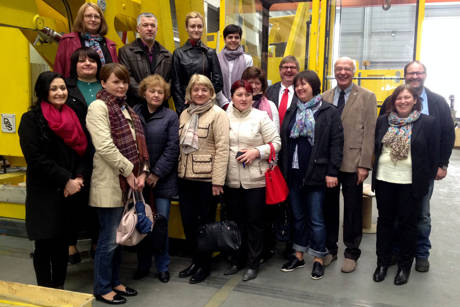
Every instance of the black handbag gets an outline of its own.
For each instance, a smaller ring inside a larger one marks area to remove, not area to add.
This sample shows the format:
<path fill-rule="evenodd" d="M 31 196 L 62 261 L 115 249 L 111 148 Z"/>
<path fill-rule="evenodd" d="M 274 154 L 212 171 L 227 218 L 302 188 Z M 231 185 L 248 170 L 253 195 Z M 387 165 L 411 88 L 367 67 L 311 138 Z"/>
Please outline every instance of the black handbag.
<path fill-rule="evenodd" d="M 211 252 L 215 251 L 228 252 L 236 251 L 240 248 L 241 244 L 241 236 L 240 232 L 236 223 L 232 221 L 222 221 L 220 222 L 216 222 L 203 225 L 198 229 L 197 242 L 197 250 L 200 252 Z"/>
<path fill-rule="evenodd" d="M 154 214 L 154 224 L 151 235 L 152 237 L 153 247 L 153 251 L 157 253 L 162 253 L 165 249 L 166 245 L 166 241 L 168 230 L 168 223 L 167 218 L 162 215 L 158 214 Z"/>

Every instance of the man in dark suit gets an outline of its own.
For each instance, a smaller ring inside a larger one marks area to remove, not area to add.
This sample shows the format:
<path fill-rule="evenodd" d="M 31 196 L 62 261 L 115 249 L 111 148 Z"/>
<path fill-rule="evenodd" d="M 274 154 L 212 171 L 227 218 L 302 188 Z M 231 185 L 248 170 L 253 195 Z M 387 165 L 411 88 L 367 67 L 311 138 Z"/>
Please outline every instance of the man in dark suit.
<path fill-rule="evenodd" d="M 325 266 L 337 259 L 338 245 L 337 247 L 339 228 L 339 202 L 340 186 L 341 184 L 344 202 L 343 238 L 346 248 L 344 253 L 345 257 L 341 271 L 347 273 L 354 271 L 361 253 L 359 247 L 362 237 L 362 196 L 363 182 L 367 177 L 372 167 L 372 158 L 374 147 L 374 140 L 377 112 L 376 95 L 371 92 L 352 83 L 356 67 L 353 59 L 346 57 L 341 57 L 335 62 L 334 69 L 337 86 L 323 93 L 323 99 L 335 105 L 340 110 L 344 134 L 343 158 L 339 174 L 339 185 L 334 188 L 327 188 L 323 207 L 327 233 L 326 246 L 330 252 L 323 261 Z"/>
<path fill-rule="evenodd" d="M 432 116 L 435 118 L 439 126 L 440 135 L 439 137 L 440 141 L 438 169 L 436 177 L 431 180 L 428 193 L 422 200 L 422 210 L 419 217 L 418 224 L 418 233 L 416 253 L 416 262 L 415 269 L 420 272 L 429 272 L 429 251 L 431 248 L 431 243 L 429 238 L 431 231 L 430 202 L 434 186 L 434 180 L 442 180 L 447 174 L 447 170 L 451 153 L 455 142 L 455 134 L 454 125 L 448 103 L 443 97 L 435 93 L 423 86 L 426 78 L 426 68 L 424 64 L 419 61 L 413 61 L 405 65 L 404 72 L 405 83 L 409 85 L 416 90 L 422 102 L 422 109 L 421 113 Z M 384 111 L 390 98 L 389 96 L 385 100 L 381 110 Z"/>

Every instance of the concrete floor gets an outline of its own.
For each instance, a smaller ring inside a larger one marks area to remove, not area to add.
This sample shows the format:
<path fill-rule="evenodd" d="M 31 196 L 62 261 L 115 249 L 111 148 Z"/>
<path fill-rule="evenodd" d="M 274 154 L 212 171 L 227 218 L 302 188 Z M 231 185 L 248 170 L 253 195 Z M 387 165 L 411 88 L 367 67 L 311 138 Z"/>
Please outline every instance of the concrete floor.
<path fill-rule="evenodd" d="M 460 245 L 459 241 L 460 225 L 460 192 L 460 150 L 454 150 L 452 156 L 447 178 L 435 184 L 435 189 L 431 204 L 432 222 L 433 227 L 431 236 L 433 248 L 430 259 L 431 267 L 429 273 L 419 273 L 413 270 L 408 284 L 399 287 L 392 284 L 396 268 L 391 266 L 386 280 L 380 283 L 372 282 L 372 275 L 376 264 L 375 247 L 375 235 L 369 234 L 363 236 L 362 253 L 356 272 L 345 274 L 340 272 L 342 257 L 327 268 L 324 279 L 315 281 L 310 278 L 311 267 L 310 258 L 304 268 L 288 273 L 281 272 L 280 268 L 285 261 L 278 255 L 261 267 L 258 278 L 248 282 L 241 282 L 242 273 L 229 277 L 223 275 L 226 264 L 222 261 L 215 262 L 211 276 L 203 283 L 191 286 L 186 280 L 178 278 L 178 272 L 190 263 L 188 258 L 173 257 L 170 269 L 172 279 L 167 285 L 159 282 L 153 274 L 140 281 L 133 281 L 131 277 L 136 266 L 135 254 L 125 252 L 121 273 L 123 282 L 139 291 L 139 296 L 127 299 L 130 306 L 225 306 L 252 306 L 256 307 L 271 306 L 293 307 L 298 306 L 460 306 L 460 294 L 458 282 L 460 282 Z M 35 279 L 32 262 L 29 256 L 34 244 L 26 239 L 2 235 L 0 239 L 0 279 L 25 283 L 35 284 Z M 92 293 L 92 261 L 86 256 L 80 264 L 69 266 L 66 286 L 67 290 Z M 80 249 L 85 250 L 89 242 L 80 242 Z M 374 202 L 374 222 L 377 215 Z M 96 301 L 95 306 L 106 306 Z M 339 250 L 343 253 L 343 244 Z"/>

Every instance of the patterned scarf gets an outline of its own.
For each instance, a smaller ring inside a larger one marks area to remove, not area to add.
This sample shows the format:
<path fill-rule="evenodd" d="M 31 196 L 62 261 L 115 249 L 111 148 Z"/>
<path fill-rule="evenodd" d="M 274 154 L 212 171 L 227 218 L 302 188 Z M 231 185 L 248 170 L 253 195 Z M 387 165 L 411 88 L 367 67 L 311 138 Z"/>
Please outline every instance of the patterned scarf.
<path fill-rule="evenodd" d="M 235 50 L 230 50 L 225 48 L 218 54 L 218 58 L 220 65 L 222 73 L 223 87 L 222 91 L 224 95 L 227 99 L 231 99 L 231 87 L 233 83 L 241 78 L 243 72 L 246 68 L 245 64 L 243 48 L 241 46 Z M 230 76 L 229 67 L 229 61 L 234 61 L 232 71 Z"/>
<path fill-rule="evenodd" d="M 209 100 L 208 102 L 202 105 L 199 105 L 192 103 L 190 105 L 186 110 L 191 116 L 189 121 L 185 124 L 183 132 L 180 138 L 180 146 L 184 153 L 187 154 L 197 151 L 199 148 L 199 141 L 197 133 L 198 127 L 199 116 L 209 110 L 214 106 L 214 100 Z"/>
<path fill-rule="evenodd" d="M 420 116 L 420 112 L 414 109 L 407 118 L 399 118 L 395 112 L 391 112 L 388 117 L 388 122 L 389 126 L 387 131 L 382 140 L 382 144 L 383 144 L 391 149 L 390 156 L 392 161 L 395 163 L 399 160 L 405 160 L 408 156 L 412 131 L 413 122 L 415 122 Z"/>
<path fill-rule="evenodd" d="M 314 143 L 315 121 L 314 117 L 314 113 L 318 110 L 322 103 L 321 95 L 319 93 L 309 101 L 304 103 L 299 100 L 298 99 L 297 104 L 296 121 L 291 130 L 290 138 L 297 138 L 303 136 L 307 136 L 309 142 L 313 147 Z"/>
<path fill-rule="evenodd" d="M 97 34 L 98 35 L 94 35 L 87 33 L 83 33 L 83 38 L 85 42 L 85 47 L 90 47 L 95 50 L 98 54 L 100 58 L 102 65 L 106 64 L 105 63 L 105 58 L 102 49 L 101 44 L 105 38 Z"/>
<path fill-rule="evenodd" d="M 149 160 L 145 139 L 143 127 L 139 118 L 132 108 L 127 105 L 126 100 L 126 96 L 121 98 L 110 94 L 104 89 L 103 89 L 97 93 L 97 99 L 103 100 L 106 104 L 108 109 L 110 125 L 112 140 L 123 156 L 127 158 L 134 165 L 133 174 L 137 177 L 141 172 L 143 167 Z M 123 194 L 123 200 L 126 200 L 129 186 L 124 176 L 120 175 L 119 178 L 121 187 Z M 132 120 L 134 127 L 136 138 L 134 140 L 129 123 L 122 111 L 125 107 L 127 109 Z"/>

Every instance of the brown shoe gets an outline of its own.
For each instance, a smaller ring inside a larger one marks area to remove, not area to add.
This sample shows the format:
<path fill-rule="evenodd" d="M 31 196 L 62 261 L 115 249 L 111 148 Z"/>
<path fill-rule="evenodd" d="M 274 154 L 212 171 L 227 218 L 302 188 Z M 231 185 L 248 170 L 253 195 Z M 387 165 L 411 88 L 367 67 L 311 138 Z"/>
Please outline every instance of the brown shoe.
<path fill-rule="evenodd" d="M 341 270 L 344 273 L 350 273 L 354 271 L 356 269 L 357 263 L 355 260 L 349 258 L 345 258 Z"/>
<path fill-rule="evenodd" d="M 332 263 L 332 262 L 337 260 L 337 254 L 327 254 L 323 259 L 323 266 L 326 267 Z"/>

